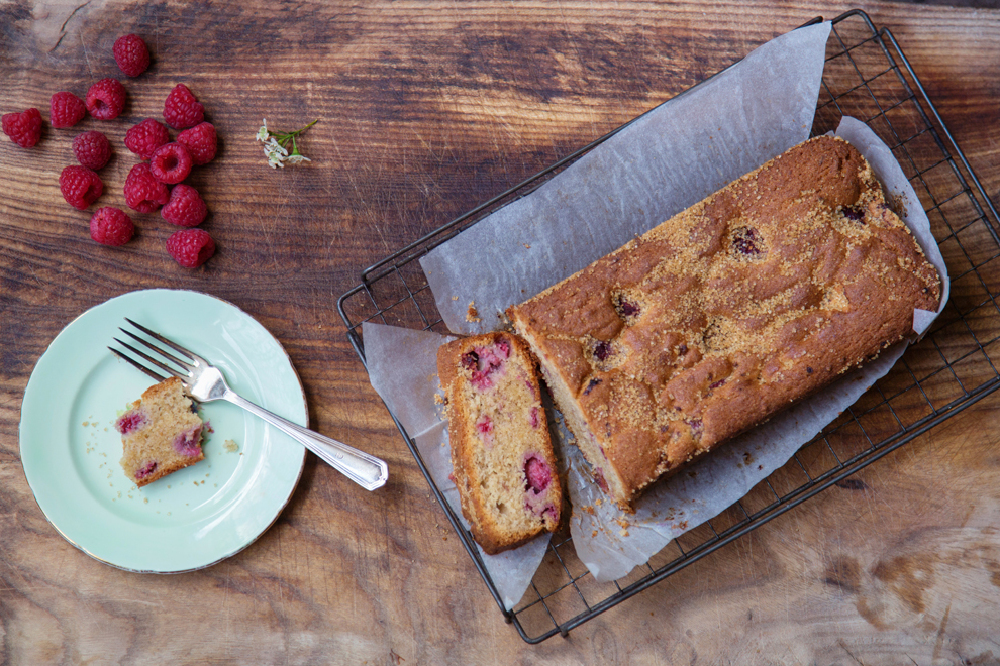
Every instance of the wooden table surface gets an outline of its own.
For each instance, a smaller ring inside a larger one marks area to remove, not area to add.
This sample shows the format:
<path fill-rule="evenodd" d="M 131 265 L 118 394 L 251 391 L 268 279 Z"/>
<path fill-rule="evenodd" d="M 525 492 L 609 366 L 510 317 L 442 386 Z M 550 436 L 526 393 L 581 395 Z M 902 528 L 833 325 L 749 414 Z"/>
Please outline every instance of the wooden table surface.
<path fill-rule="evenodd" d="M 72 130 L 47 130 L 30 151 L 0 140 L 0 663 L 248 663 L 453 664 L 494 663 L 1000 664 L 1000 395 L 987 398 L 802 506 L 569 633 L 531 647 L 506 623 L 437 504 L 355 355 L 335 309 L 338 296 L 359 282 L 359 270 L 624 122 L 741 58 L 747 51 L 817 15 L 833 18 L 849 4 L 766 1 L 737 9 L 727 3 L 569 2 L 226 3 L 26 2 L 0 3 L 0 110 L 5 113 L 35 106 L 47 121 L 50 94 L 67 89 L 81 95 L 97 79 L 119 75 L 110 53 L 115 37 L 133 31 L 145 37 L 155 59 L 148 73 L 126 82 L 130 103 L 118 122 L 84 121 Z M 246 551 L 202 571 L 168 576 L 127 573 L 99 563 L 61 539 L 37 508 L 21 468 L 18 433 L 22 397 L 33 366 L 59 331 L 85 310 L 120 294 L 143 288 L 190 288 L 229 300 L 259 320 L 285 347 L 304 384 L 312 427 L 385 458 L 392 472 L 388 485 L 374 494 L 361 490 L 310 455 L 292 501 L 275 525 Z M 200 269 L 181 269 L 164 251 L 169 226 L 155 214 L 135 214 L 139 235 L 123 249 L 98 246 L 87 237 L 90 212 L 73 210 L 59 196 L 58 173 L 72 160 L 71 137 L 84 128 L 105 131 L 115 147 L 100 205 L 125 206 L 120 186 L 134 159 L 120 144 L 126 128 L 146 116 L 160 116 L 165 93 L 183 81 L 197 94 L 220 135 L 219 155 L 191 177 L 212 211 L 203 227 L 215 237 L 219 253 Z M 862 1 L 875 23 L 892 29 L 996 205 L 1000 200 L 1000 10 Z M 254 135 L 264 116 L 273 127 L 290 128 L 320 118 L 301 144 L 312 162 L 275 171 L 268 168 Z"/>

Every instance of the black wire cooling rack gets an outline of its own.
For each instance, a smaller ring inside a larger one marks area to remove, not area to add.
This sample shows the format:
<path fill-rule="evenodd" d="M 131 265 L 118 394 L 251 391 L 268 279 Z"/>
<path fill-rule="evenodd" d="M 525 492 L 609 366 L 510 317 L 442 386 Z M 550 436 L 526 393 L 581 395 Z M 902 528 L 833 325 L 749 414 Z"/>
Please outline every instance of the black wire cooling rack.
<path fill-rule="evenodd" d="M 926 211 L 951 276 L 951 299 L 924 339 L 910 348 L 892 370 L 796 455 L 724 513 L 675 540 L 649 562 L 614 583 L 597 583 L 576 555 L 568 534 L 556 535 L 521 602 L 507 612 L 473 542 L 430 477 L 416 447 L 399 422 L 395 422 L 437 498 L 508 622 L 512 622 L 525 642 L 536 643 L 576 627 L 635 594 L 668 577 L 839 482 L 983 398 L 1000 387 L 1000 311 L 996 300 L 1000 292 L 1000 222 L 997 211 L 933 106 L 890 30 L 877 28 L 865 12 L 854 10 L 834 18 L 812 134 L 833 130 L 845 114 L 864 120 L 892 149 Z M 447 333 L 418 262 L 413 261 L 502 206 L 532 191 L 620 128 L 554 164 L 528 180 L 404 248 L 362 272 L 362 283 L 339 298 L 338 308 L 348 330 L 347 334 L 363 362 L 366 358 L 360 324 L 367 321 Z"/>

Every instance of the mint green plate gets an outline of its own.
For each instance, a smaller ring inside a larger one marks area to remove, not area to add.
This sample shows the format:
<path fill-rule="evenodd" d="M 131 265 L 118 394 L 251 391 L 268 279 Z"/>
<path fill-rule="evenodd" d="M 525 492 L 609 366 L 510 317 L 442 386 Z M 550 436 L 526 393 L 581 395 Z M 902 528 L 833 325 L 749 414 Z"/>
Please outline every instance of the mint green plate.
<path fill-rule="evenodd" d="M 236 393 L 295 423 L 306 425 L 307 411 L 302 385 L 282 346 L 265 328 L 237 307 L 210 296 L 190 291 L 150 290 L 124 294 L 84 313 L 61 332 L 39 359 L 27 384 L 21 410 L 20 449 L 23 470 L 41 511 L 62 536 L 90 556 L 119 568 L 141 572 L 180 572 L 209 566 L 245 548 L 267 530 L 288 503 L 305 463 L 305 448 L 257 418 L 226 402 L 202 404 L 200 412 L 211 427 L 204 446 L 205 460 L 138 489 L 119 466 L 123 444 L 113 424 L 126 405 L 135 400 L 154 381 L 107 350 L 126 316 L 202 355 L 220 367 Z"/>

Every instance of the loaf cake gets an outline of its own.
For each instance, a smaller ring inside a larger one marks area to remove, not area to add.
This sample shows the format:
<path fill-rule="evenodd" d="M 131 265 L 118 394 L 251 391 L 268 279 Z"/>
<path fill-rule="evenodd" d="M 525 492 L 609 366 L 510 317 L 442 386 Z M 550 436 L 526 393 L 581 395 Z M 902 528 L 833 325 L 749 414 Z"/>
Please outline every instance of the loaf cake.
<path fill-rule="evenodd" d="M 492 555 L 521 545 L 544 531 L 555 531 L 562 515 L 563 494 L 551 440 L 541 402 L 536 362 L 523 341 L 508 332 L 494 332 L 442 344 L 437 353 L 438 375 L 446 396 L 449 440 L 452 448 L 453 476 L 459 491 L 463 513 L 470 524 L 472 535 L 484 551 Z"/>
<path fill-rule="evenodd" d="M 130 405 L 125 413 L 116 420 L 115 427 L 122 436 L 123 454 L 120 463 L 126 475 L 140 487 L 204 459 L 201 443 L 204 422 L 198 415 L 192 402 L 184 393 L 181 380 L 175 376 L 147 388 L 138 400 Z"/>
<path fill-rule="evenodd" d="M 868 162 L 852 145 L 836 137 L 821 136 L 804 142 L 549 289 L 506 312 L 516 330 L 528 342 L 580 448 L 591 465 L 596 482 L 623 510 L 629 510 L 641 490 L 658 478 L 669 475 L 718 444 L 758 424 L 911 333 L 913 309 L 938 310 L 941 280 L 900 218 L 892 211 Z"/>

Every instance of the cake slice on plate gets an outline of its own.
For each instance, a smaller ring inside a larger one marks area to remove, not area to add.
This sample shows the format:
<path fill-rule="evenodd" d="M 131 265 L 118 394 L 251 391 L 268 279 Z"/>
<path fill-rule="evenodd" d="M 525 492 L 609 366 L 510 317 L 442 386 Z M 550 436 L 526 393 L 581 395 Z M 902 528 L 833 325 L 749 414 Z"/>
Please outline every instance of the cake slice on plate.
<path fill-rule="evenodd" d="M 116 422 L 115 427 L 122 434 L 123 454 L 120 463 L 126 475 L 140 487 L 204 459 L 204 454 L 201 446 L 204 424 L 190 398 L 185 395 L 182 382 L 174 376 L 146 389 L 139 400 L 131 404 L 128 409 Z"/>

